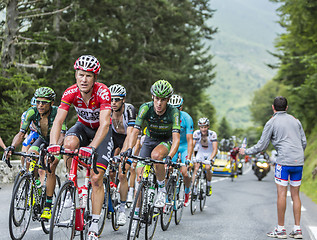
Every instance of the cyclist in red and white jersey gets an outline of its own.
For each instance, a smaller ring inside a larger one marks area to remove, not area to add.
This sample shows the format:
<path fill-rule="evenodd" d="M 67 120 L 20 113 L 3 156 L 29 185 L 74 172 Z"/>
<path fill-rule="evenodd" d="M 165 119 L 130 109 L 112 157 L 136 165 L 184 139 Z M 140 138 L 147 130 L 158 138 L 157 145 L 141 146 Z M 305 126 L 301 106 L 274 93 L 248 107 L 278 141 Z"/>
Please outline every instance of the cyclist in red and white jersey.
<path fill-rule="evenodd" d="M 110 118 L 111 112 L 111 97 L 110 92 L 106 85 L 96 82 L 100 69 L 99 61 L 93 56 L 89 55 L 83 55 L 77 59 L 74 65 L 75 73 L 76 83 L 65 91 L 62 97 L 60 106 L 51 131 L 50 145 L 47 150 L 54 154 L 59 154 L 60 147 L 57 143 L 59 136 L 61 125 L 66 118 L 71 105 L 74 105 L 76 111 L 78 116 L 78 120 L 75 125 L 68 130 L 64 142 L 64 148 L 72 150 L 79 148 L 79 157 L 89 158 L 96 151 L 98 155 L 97 161 L 98 175 L 91 171 L 92 194 L 92 221 L 89 228 L 88 239 L 91 240 L 97 239 L 98 225 L 101 210 L 104 199 L 103 176 L 111 156 L 111 152 L 113 147 L 111 132 L 109 130 L 111 126 Z M 67 162 L 68 169 L 70 166 L 70 158 Z"/>
<path fill-rule="evenodd" d="M 218 147 L 217 136 L 216 132 L 209 130 L 210 123 L 208 118 L 199 118 L 198 125 L 200 129 L 195 131 L 193 135 L 194 143 L 194 153 L 197 152 L 195 158 L 195 166 L 193 174 L 194 177 L 200 165 L 196 162 L 202 162 L 205 164 L 207 183 L 207 196 L 210 196 L 212 193 L 211 183 L 212 175 L 211 164 L 213 160 L 217 153 Z M 194 178 L 191 180 L 194 181 Z"/>

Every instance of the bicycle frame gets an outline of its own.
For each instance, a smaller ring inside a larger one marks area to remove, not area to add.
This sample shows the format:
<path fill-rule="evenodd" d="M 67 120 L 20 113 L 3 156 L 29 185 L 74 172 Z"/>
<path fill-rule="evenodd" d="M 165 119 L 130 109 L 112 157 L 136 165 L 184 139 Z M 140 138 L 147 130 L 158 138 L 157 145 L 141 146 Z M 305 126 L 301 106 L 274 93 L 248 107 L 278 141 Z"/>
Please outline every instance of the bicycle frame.
<path fill-rule="evenodd" d="M 79 231 L 83 231 L 85 226 L 84 222 L 84 218 L 85 208 L 80 208 L 79 202 L 78 189 L 78 175 L 77 173 L 79 164 L 86 168 L 85 184 L 84 184 L 88 189 L 88 181 L 90 177 L 90 169 L 91 165 L 87 164 L 80 160 L 78 156 L 76 155 L 77 156 L 73 156 L 71 164 L 70 172 L 69 173 L 68 180 L 72 181 L 74 184 L 75 189 L 76 187 L 76 206 L 75 225 L 75 230 Z"/>

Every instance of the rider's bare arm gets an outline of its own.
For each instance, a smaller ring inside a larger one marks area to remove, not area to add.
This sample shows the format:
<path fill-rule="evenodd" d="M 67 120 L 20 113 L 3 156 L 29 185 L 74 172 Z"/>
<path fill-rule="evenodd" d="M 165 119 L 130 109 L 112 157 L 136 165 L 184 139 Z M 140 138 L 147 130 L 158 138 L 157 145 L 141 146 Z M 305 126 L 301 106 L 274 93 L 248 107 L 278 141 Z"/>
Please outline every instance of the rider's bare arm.
<path fill-rule="evenodd" d="M 16 147 L 20 145 L 24 140 L 25 133 L 24 133 L 20 131 L 20 132 L 16 134 L 12 142 L 11 146 L 12 146 Z"/>
<path fill-rule="evenodd" d="M 172 158 L 173 158 L 175 154 L 176 154 L 179 147 L 180 141 L 180 133 L 178 132 L 173 132 L 172 135 L 172 144 L 171 149 L 168 155 L 169 156 Z"/>
<path fill-rule="evenodd" d="M 128 147 L 127 146 L 128 150 L 130 148 L 132 149 L 135 145 L 138 138 L 139 133 L 140 135 L 140 130 L 137 128 L 133 128 L 132 132 L 130 138 L 129 136 Z"/>
<path fill-rule="evenodd" d="M 194 147 L 193 134 L 188 134 L 186 135 L 187 143 L 187 150 L 188 154 L 187 156 L 189 160 L 191 160 L 193 152 Z"/>
<path fill-rule="evenodd" d="M 59 144 L 59 138 L 60 140 L 62 126 L 67 116 L 68 113 L 69 112 L 63 109 L 59 108 L 57 111 L 57 114 L 54 120 L 52 128 L 50 134 L 50 144 Z"/>
<path fill-rule="evenodd" d="M 128 126 L 127 131 L 126 137 L 122 148 L 121 151 L 121 152 L 125 152 L 128 148 L 129 139 L 131 138 L 134 127 L 132 126 Z"/>
<path fill-rule="evenodd" d="M 89 145 L 95 148 L 97 148 L 104 139 L 107 134 L 109 130 L 110 122 L 111 110 L 109 109 L 105 109 L 100 111 L 99 122 L 99 126 L 97 131 L 92 141 Z"/>
<path fill-rule="evenodd" d="M 0 145 L 4 150 L 6 147 L 6 146 L 3 141 L 1 137 L 0 138 Z"/>

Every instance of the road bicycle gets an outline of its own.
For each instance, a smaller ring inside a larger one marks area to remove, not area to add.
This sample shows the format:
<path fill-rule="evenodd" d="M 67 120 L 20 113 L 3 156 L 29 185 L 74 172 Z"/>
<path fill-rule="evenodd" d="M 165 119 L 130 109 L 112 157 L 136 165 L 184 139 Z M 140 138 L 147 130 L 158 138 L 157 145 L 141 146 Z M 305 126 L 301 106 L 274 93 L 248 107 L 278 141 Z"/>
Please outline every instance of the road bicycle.
<path fill-rule="evenodd" d="M 143 238 L 147 240 L 152 239 L 154 235 L 157 225 L 159 217 L 161 213 L 161 209 L 154 207 L 154 199 L 157 192 L 157 186 L 154 167 L 154 164 L 164 164 L 164 162 L 148 158 L 144 158 L 136 156 L 132 156 L 129 158 L 135 159 L 141 161 L 144 165 L 143 173 L 142 178 L 138 186 L 131 212 L 129 217 L 130 219 L 129 223 L 127 239 L 132 239 Z M 139 208 L 138 215 L 135 214 L 137 208 Z"/>
<path fill-rule="evenodd" d="M 207 182 L 205 168 L 205 164 L 203 164 L 200 160 L 199 165 L 199 167 L 195 176 L 193 176 L 194 178 L 194 184 L 192 185 L 191 194 L 190 206 L 191 214 L 194 215 L 196 211 L 199 201 L 200 211 L 203 211 L 205 205 L 206 199 L 206 191 Z"/>
<path fill-rule="evenodd" d="M 61 149 L 61 155 L 66 155 L 72 157 L 71 168 L 67 179 L 62 185 L 57 195 L 54 207 L 52 213 L 52 218 L 50 222 L 50 229 L 49 238 L 50 240 L 57 239 L 73 239 L 78 232 L 81 240 L 88 238 L 88 229 L 91 218 L 90 211 L 87 207 L 89 204 L 84 205 L 85 201 L 84 197 L 88 199 L 88 195 L 79 196 L 79 189 L 77 172 L 78 168 L 85 168 L 86 170 L 85 182 L 83 186 L 87 189 L 89 188 L 90 169 L 92 168 L 97 175 L 98 173 L 96 166 L 97 153 L 95 153 L 88 159 L 80 159 L 75 151 L 65 150 L 67 149 Z"/>
<path fill-rule="evenodd" d="M 39 156 L 34 153 L 17 152 L 13 152 L 12 155 L 23 156 L 29 163 L 30 161 L 29 171 L 25 171 L 23 175 L 19 177 L 12 193 L 9 214 L 9 230 L 11 238 L 15 240 L 19 240 L 23 238 L 28 228 L 31 218 L 34 221 L 39 221 L 44 232 L 47 234 L 49 233 L 49 222 L 40 218 L 45 205 L 46 199 L 46 175 L 42 186 L 38 186 L 36 183 L 37 179 L 37 169 L 47 170 L 51 172 L 49 163 L 45 166 L 44 161 L 45 151 L 44 146 L 41 146 Z M 56 187 L 53 196 L 53 205 L 56 193 L 61 184 L 58 176 L 56 176 Z M 2 160 L 6 162 L 11 169 L 10 158 L 6 159 L 6 154 L 4 154 Z"/>
<path fill-rule="evenodd" d="M 178 163 L 170 163 L 169 165 L 172 169 L 167 168 L 166 173 L 165 179 L 167 180 L 166 187 L 166 204 L 162 210 L 161 217 L 161 227 L 163 231 L 167 230 L 169 226 L 174 212 L 175 212 L 174 216 L 175 224 L 177 225 L 180 223 L 182 216 L 184 205 L 185 198 L 185 194 L 182 173 L 181 175 L 180 168 L 186 164 Z"/>
<path fill-rule="evenodd" d="M 104 188 L 105 192 L 105 196 L 102 208 L 98 225 L 98 231 L 97 235 L 100 236 L 102 233 L 107 217 L 111 219 L 112 227 L 114 231 L 118 231 L 120 227 L 117 222 L 118 218 L 118 212 L 120 205 L 119 199 L 120 199 L 118 184 L 119 185 L 118 175 L 118 171 L 120 158 L 112 158 L 109 162 L 103 180 Z M 110 171 L 116 172 L 115 178 L 115 182 L 111 182 Z M 91 195 L 92 189 L 91 185 L 89 185 L 88 192 L 88 199 L 91 199 Z M 89 202 L 88 206 L 88 210 L 92 209 L 91 206 L 91 201 L 87 201 Z"/>

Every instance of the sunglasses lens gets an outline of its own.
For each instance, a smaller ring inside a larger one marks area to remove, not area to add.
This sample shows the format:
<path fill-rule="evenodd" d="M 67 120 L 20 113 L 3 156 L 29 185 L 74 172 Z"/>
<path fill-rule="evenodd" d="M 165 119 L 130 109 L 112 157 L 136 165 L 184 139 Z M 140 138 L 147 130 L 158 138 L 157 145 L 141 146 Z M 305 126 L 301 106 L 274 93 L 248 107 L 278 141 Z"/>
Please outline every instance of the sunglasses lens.
<path fill-rule="evenodd" d="M 119 102 L 122 98 L 112 98 L 111 102 L 112 101 Z"/>
<path fill-rule="evenodd" d="M 44 101 L 36 100 L 36 102 L 38 105 L 42 104 L 43 105 L 48 104 L 51 102 Z"/>

